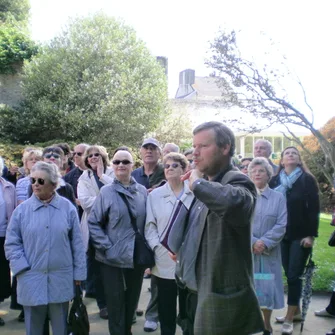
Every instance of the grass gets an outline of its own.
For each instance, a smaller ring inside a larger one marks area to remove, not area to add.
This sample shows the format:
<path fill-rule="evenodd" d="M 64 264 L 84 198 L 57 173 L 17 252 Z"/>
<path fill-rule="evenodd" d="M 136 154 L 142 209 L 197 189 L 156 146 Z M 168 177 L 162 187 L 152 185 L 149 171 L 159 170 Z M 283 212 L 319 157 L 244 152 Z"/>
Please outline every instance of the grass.
<path fill-rule="evenodd" d="M 335 281 L 335 275 L 334 271 L 335 265 L 335 247 L 328 247 L 328 241 L 331 234 L 334 231 L 335 227 L 331 226 L 330 227 L 331 215 L 321 214 L 319 228 L 319 237 L 315 241 L 313 252 L 313 258 L 317 267 L 313 277 L 313 291 L 332 291 Z"/>

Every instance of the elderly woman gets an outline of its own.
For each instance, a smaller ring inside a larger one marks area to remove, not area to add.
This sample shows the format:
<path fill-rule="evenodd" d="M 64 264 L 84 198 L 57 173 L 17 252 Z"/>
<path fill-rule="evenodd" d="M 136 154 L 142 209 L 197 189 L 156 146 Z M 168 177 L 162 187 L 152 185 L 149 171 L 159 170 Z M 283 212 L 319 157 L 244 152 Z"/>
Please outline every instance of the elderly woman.
<path fill-rule="evenodd" d="M 287 215 L 285 198 L 281 193 L 271 190 L 268 185 L 269 180 L 271 179 L 273 170 L 266 158 L 259 157 L 252 160 L 248 167 L 248 173 L 255 185 L 258 193 L 253 224 L 252 238 L 252 242 L 254 257 L 254 273 L 259 272 L 270 273 L 274 275 L 274 288 L 273 292 L 261 292 L 269 297 L 266 307 L 260 303 L 264 318 L 265 329 L 263 335 L 272 335 L 272 329 L 270 321 L 273 309 L 280 309 L 284 307 L 284 295 L 281 266 L 281 256 L 280 243 L 285 233 L 285 229 L 287 222 Z"/>
<path fill-rule="evenodd" d="M 18 204 L 19 204 L 29 198 L 30 175 L 30 172 L 32 168 L 37 161 L 39 161 L 43 160 L 42 153 L 42 151 L 38 149 L 34 149 L 30 148 L 29 149 L 24 151 L 22 159 L 24 168 L 25 176 L 24 178 L 21 178 L 17 180 L 16 186 L 17 200 Z"/>
<path fill-rule="evenodd" d="M 14 185 L 1 177 L 4 167 L 4 161 L 0 156 L 0 223 L 0 285 L 0 302 L 7 298 L 11 295 L 11 279 L 10 274 L 9 263 L 5 257 L 4 246 L 6 234 L 7 226 L 16 205 L 16 194 Z M 4 326 L 5 322 L 0 316 L 0 326 Z"/>
<path fill-rule="evenodd" d="M 114 172 L 109 166 L 108 154 L 104 147 L 96 145 L 92 145 L 87 148 L 83 156 L 84 163 L 87 168 L 82 174 L 78 180 L 78 185 L 77 190 L 78 198 L 84 211 L 81 220 L 81 226 L 84 239 L 85 250 L 88 250 L 87 257 L 87 280 L 85 284 L 86 292 L 86 296 L 92 298 L 96 298 L 97 304 L 100 311 L 99 314 L 102 319 L 107 319 L 108 317 L 105 298 L 101 279 L 100 268 L 95 258 L 95 251 L 90 241 L 89 243 L 89 234 L 87 220 L 93 205 L 102 187 L 103 186 L 112 182 L 114 178 Z"/>
<path fill-rule="evenodd" d="M 67 317 L 69 301 L 74 297 L 74 284 L 79 285 L 86 277 L 86 266 L 85 255 L 77 211 L 75 207 L 66 199 L 58 195 L 56 191 L 59 180 L 59 172 L 56 165 L 38 161 L 33 167 L 31 173 L 31 181 L 33 189 L 33 195 L 19 206 L 14 211 L 7 230 L 5 245 L 6 256 L 9 261 L 12 273 L 17 276 L 18 286 L 18 302 L 24 306 L 25 316 L 26 334 L 37 335 L 42 334 L 47 313 L 49 315 L 54 334 L 67 334 Z"/>
<path fill-rule="evenodd" d="M 176 325 L 177 285 L 175 279 L 175 262 L 169 257 L 167 249 L 161 245 L 159 241 L 172 213 L 177 200 L 181 200 L 188 209 L 194 197 L 188 186 L 188 182 L 181 181 L 181 177 L 185 172 L 188 165 L 188 161 L 184 155 L 177 153 L 170 153 L 164 156 L 163 161 L 164 170 L 167 183 L 163 186 L 153 190 L 148 196 L 146 225 L 145 230 L 145 236 L 150 246 L 154 251 L 156 264 L 152 271 L 152 276 L 155 276 L 158 289 L 158 312 L 162 335 L 173 335 L 176 331 Z"/>
<path fill-rule="evenodd" d="M 138 239 L 135 240 L 135 231 L 133 224 L 137 227 L 138 231 L 143 237 L 146 214 L 146 207 L 147 191 L 145 187 L 137 183 L 131 175 L 133 164 L 133 158 L 128 151 L 121 150 L 116 152 L 113 158 L 113 166 L 115 177 L 113 183 L 107 185 L 102 188 L 92 208 L 88 221 L 91 239 L 96 250 L 96 258 L 100 264 L 108 310 L 109 334 L 130 335 L 133 316 L 135 312 L 140 294 L 145 267 L 137 263 L 138 257 Z"/>
<path fill-rule="evenodd" d="M 281 154 L 280 166 L 277 175 L 273 177 L 269 184 L 271 188 L 282 193 L 286 198 L 287 210 L 288 216 L 286 233 L 281 243 L 282 261 L 287 280 L 288 288 L 287 300 L 288 306 L 285 317 L 276 317 L 277 322 L 283 323 L 282 334 L 292 334 L 293 330 L 293 321 L 301 321 L 300 308 L 300 301 L 302 289 L 302 276 L 307 261 L 311 253 L 314 240 L 318 235 L 318 230 L 320 207 L 317 182 L 302 161 L 299 151 L 294 147 L 287 147 Z"/>

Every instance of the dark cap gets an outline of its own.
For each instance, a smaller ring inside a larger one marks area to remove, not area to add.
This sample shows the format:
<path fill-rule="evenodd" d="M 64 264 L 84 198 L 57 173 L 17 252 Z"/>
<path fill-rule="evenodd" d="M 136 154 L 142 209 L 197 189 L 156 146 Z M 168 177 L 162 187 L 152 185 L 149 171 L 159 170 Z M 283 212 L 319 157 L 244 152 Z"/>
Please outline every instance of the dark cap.
<path fill-rule="evenodd" d="M 159 148 L 160 148 L 159 142 L 154 138 L 148 138 L 144 140 L 142 144 L 142 148 L 143 147 L 150 144 L 154 145 Z"/>

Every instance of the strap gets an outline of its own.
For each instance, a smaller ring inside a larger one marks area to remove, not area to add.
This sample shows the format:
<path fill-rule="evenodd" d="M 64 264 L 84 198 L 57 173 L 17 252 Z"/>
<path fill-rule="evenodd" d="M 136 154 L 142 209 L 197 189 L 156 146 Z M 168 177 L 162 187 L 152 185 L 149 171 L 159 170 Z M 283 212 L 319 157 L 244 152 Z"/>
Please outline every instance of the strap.
<path fill-rule="evenodd" d="M 134 217 L 132 212 L 131 212 L 129 204 L 124 194 L 123 193 L 119 193 L 119 194 L 121 198 L 124 202 L 127 207 L 131 221 L 131 224 L 133 229 L 135 233 L 137 233 L 139 232 L 136 224 L 136 218 Z"/>

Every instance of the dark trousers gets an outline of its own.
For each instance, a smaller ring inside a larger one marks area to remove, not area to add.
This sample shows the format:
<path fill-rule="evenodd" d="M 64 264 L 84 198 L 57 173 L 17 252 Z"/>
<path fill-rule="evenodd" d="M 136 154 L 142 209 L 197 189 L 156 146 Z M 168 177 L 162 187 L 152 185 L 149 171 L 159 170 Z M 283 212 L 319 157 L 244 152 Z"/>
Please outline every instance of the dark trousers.
<path fill-rule="evenodd" d="M 177 306 L 177 285 L 175 279 L 167 279 L 156 277 L 157 286 L 158 292 L 158 312 L 160 324 L 161 331 L 161 335 L 175 335 L 176 330 Z"/>
<path fill-rule="evenodd" d="M 100 310 L 106 307 L 106 302 L 103 283 L 101 274 L 100 263 L 95 258 L 95 250 L 93 246 L 89 243 L 89 249 L 87 253 L 87 279 L 85 285 L 86 291 L 90 293 L 95 295 L 98 307 Z"/>
<path fill-rule="evenodd" d="M 108 314 L 109 330 L 110 335 L 131 335 L 132 320 L 137 306 L 141 291 L 144 272 L 145 268 L 135 265 L 134 269 L 124 269 L 115 267 L 100 263 L 103 283 L 104 283 Z"/>
<path fill-rule="evenodd" d="M 332 294 L 329 304 L 326 309 L 328 313 L 332 314 L 331 315 L 335 316 L 335 291 L 333 291 Z"/>
<path fill-rule="evenodd" d="M 301 240 L 297 240 L 291 241 L 284 239 L 281 243 L 282 263 L 285 273 L 287 279 L 288 289 L 288 297 L 287 304 L 291 306 L 299 306 L 302 288 L 302 280 L 299 278 L 302 276 L 308 258 L 313 248 L 305 248 L 300 245 Z"/>
<path fill-rule="evenodd" d="M 187 290 L 186 303 L 186 314 L 187 320 L 186 329 L 186 333 L 184 330 L 183 334 L 192 335 L 194 335 L 194 325 L 195 317 L 197 306 L 198 296 L 196 292 L 190 291 L 186 289 Z"/>
<path fill-rule="evenodd" d="M 151 291 L 150 289 L 151 294 L 150 299 L 148 305 L 146 309 L 145 318 L 146 320 L 151 321 L 157 322 L 159 321 L 158 312 L 158 302 L 157 283 L 157 277 L 156 277 L 152 275 L 151 277 L 151 281 L 150 285 Z"/>

